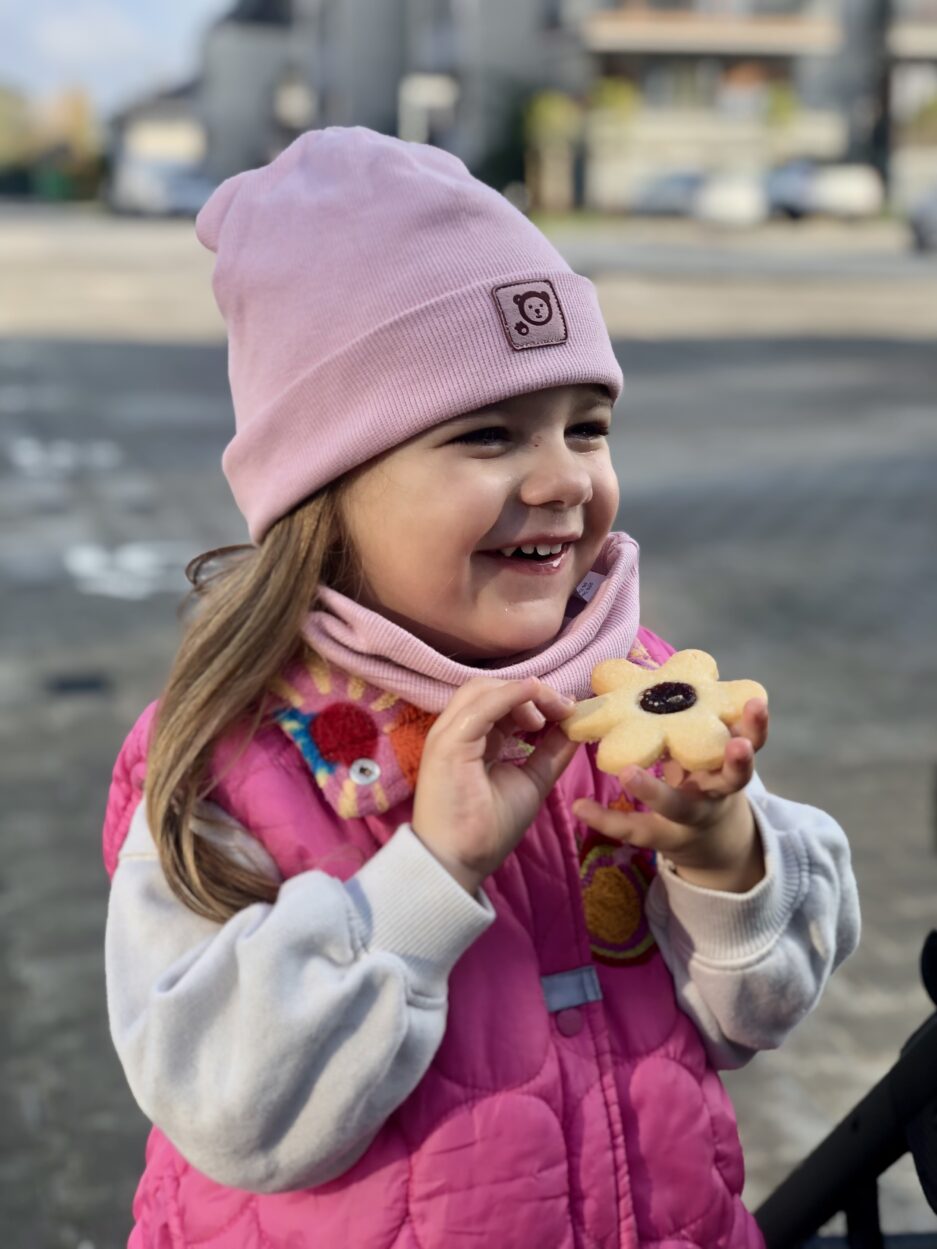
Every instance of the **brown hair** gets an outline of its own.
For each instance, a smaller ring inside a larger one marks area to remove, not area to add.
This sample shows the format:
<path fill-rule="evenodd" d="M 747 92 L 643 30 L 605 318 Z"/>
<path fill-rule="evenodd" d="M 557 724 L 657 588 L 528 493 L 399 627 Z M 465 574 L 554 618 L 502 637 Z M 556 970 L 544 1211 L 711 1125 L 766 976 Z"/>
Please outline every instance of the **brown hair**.
<path fill-rule="evenodd" d="M 263 724 L 269 684 L 303 645 L 300 627 L 321 582 L 347 590 L 356 575 L 353 556 L 342 527 L 339 504 L 343 483 L 331 483 L 273 524 L 260 546 L 225 548 L 196 557 L 185 570 L 194 587 L 182 606 L 187 616 L 183 636 L 158 707 L 148 753 L 145 794 L 147 816 L 165 876 L 174 894 L 194 912 L 219 923 L 256 901 L 274 901 L 278 884 L 258 871 L 240 865 L 191 827 L 197 802 L 211 793 L 209 764 L 215 743 L 230 731 L 243 730 L 242 751 Z M 214 558 L 215 572 L 205 572 Z"/>

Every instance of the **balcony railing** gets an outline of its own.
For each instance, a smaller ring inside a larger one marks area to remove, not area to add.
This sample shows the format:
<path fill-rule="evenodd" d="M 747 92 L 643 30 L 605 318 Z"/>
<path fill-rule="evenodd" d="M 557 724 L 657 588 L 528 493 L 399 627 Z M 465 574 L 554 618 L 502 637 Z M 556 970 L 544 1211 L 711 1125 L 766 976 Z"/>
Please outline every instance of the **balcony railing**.
<path fill-rule="evenodd" d="M 842 47 L 843 31 L 839 20 L 833 16 L 794 14 L 774 15 L 751 11 L 743 13 L 704 11 L 698 8 L 668 9 L 631 6 L 593 14 L 583 25 L 584 46 L 593 53 L 704 54 L 764 57 L 793 57 L 834 54 Z"/>

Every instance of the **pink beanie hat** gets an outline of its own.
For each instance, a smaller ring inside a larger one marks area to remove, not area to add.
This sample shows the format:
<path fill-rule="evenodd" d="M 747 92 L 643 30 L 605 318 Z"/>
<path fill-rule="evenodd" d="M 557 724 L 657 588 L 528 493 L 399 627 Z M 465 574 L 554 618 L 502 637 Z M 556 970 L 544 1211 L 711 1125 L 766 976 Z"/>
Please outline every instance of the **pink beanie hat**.
<path fill-rule="evenodd" d="M 222 467 L 254 541 L 259 544 L 272 523 L 322 486 L 391 447 L 453 416 L 520 393 L 563 384 L 602 383 L 616 400 L 623 384 L 592 283 L 573 271 L 542 233 L 501 195 L 472 176 L 458 157 L 432 146 L 407 142 L 360 127 L 330 127 L 301 135 L 269 165 L 231 177 L 216 190 L 196 218 L 198 240 L 217 254 L 212 288 L 228 329 L 230 377 L 237 431 L 224 452 Z"/>

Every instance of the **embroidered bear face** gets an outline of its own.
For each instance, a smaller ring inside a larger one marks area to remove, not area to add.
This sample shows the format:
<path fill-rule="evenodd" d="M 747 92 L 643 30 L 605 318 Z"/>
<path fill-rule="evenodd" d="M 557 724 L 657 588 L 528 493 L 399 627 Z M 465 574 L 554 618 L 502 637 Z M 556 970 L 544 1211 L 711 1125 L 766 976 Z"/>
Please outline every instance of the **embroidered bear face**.
<path fill-rule="evenodd" d="M 549 294 L 545 291 L 528 290 L 514 295 L 513 301 L 524 320 L 515 324 L 515 330 L 523 336 L 530 332 L 524 322 L 537 326 L 541 326 L 549 322 L 553 316 L 553 310 Z"/>

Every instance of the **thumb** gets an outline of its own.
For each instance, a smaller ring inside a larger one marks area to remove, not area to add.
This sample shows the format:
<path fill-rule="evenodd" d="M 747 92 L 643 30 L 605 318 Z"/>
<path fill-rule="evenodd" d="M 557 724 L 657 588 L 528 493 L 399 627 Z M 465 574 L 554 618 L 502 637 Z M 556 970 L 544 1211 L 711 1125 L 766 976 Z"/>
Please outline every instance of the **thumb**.
<path fill-rule="evenodd" d="M 536 748 L 522 769 L 534 783 L 538 790 L 542 801 L 566 768 L 579 748 L 581 743 L 571 742 L 559 725 L 554 725 Z"/>

